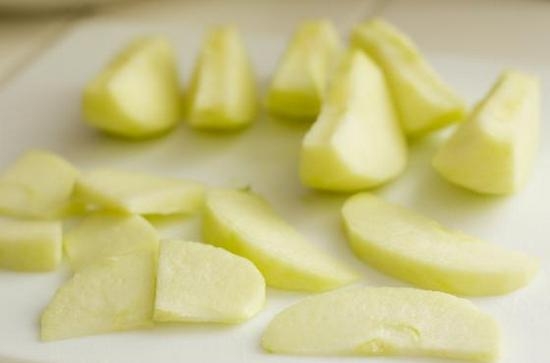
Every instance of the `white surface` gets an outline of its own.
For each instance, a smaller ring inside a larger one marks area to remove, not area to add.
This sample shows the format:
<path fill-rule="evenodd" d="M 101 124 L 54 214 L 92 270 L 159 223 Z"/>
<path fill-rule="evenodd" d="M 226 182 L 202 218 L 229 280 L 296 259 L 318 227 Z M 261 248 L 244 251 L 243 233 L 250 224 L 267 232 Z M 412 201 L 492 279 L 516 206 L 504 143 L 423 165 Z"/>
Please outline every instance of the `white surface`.
<path fill-rule="evenodd" d="M 122 43 L 133 35 L 152 32 L 168 34 L 177 47 L 181 62 L 183 78 L 187 78 L 205 25 L 229 18 L 241 26 L 262 83 L 266 84 L 291 30 L 297 21 L 308 16 L 333 15 L 340 29 L 345 29 L 368 13 L 369 6 L 358 1 L 343 7 L 300 6 L 299 11 L 288 11 L 288 3 L 268 6 L 234 3 L 231 10 L 209 7 L 206 3 L 195 12 L 184 12 L 171 23 L 105 20 L 82 25 L 0 91 L 0 166 L 5 166 L 21 152 L 31 147 L 44 147 L 60 153 L 80 167 L 114 166 L 198 179 L 214 185 L 251 185 L 253 189 L 265 195 L 286 218 L 321 246 L 355 266 L 364 277 L 364 283 L 375 285 L 403 285 L 397 281 L 381 275 L 356 260 L 348 249 L 340 231 L 339 210 L 343 197 L 309 192 L 300 186 L 297 177 L 297 161 L 300 139 L 307 127 L 263 117 L 250 129 L 238 134 L 218 135 L 194 132 L 183 125 L 165 138 L 141 143 L 131 143 L 105 137 L 84 126 L 80 120 L 80 89 Z M 545 190 L 550 173 L 550 115 L 543 109 L 542 143 L 535 173 L 526 189 L 511 198 L 486 198 L 455 188 L 438 178 L 428 163 L 438 142 L 434 137 L 412 145 L 409 168 L 399 180 L 379 191 L 391 200 L 410 206 L 445 223 L 499 244 L 519 248 L 540 258 L 542 269 L 537 278 L 526 288 L 508 296 L 474 299 L 476 304 L 496 317 L 503 327 L 503 363 L 547 363 L 550 350 L 546 336 L 550 322 L 550 281 L 547 274 L 550 255 L 544 224 L 550 219 L 550 198 Z M 335 362 L 343 359 L 280 357 L 261 352 L 259 341 L 263 328 L 275 313 L 303 295 L 269 290 L 267 308 L 253 320 L 238 326 L 173 325 L 142 331 L 97 336 L 51 343 L 41 343 L 38 339 L 40 313 L 65 276 L 63 272 L 50 274 L 19 274 L 0 271 L 0 362 L 26 361 L 60 363 L 243 362 Z M 467 11 L 461 13 L 426 0 L 413 8 L 403 1 L 386 7 L 388 16 L 409 31 L 427 51 L 429 57 L 444 76 L 471 102 L 484 93 L 502 67 L 512 65 L 540 74 L 544 85 L 543 104 L 550 102 L 550 66 L 539 42 L 530 47 L 518 40 L 521 58 L 514 51 L 500 52 L 508 34 L 518 34 L 528 40 L 532 36 L 527 17 L 525 26 L 511 25 L 507 15 L 499 17 L 495 6 L 490 27 Z M 451 38 L 468 28 L 457 16 L 465 16 L 478 26 L 471 26 L 483 35 L 470 34 L 472 39 L 487 38 L 485 47 L 469 49 L 465 42 L 453 50 L 445 41 L 447 31 Z M 176 221 L 157 221 L 168 226 L 167 234 L 192 238 L 196 235 L 196 221 L 178 226 Z M 348 358 L 345 362 L 428 362 L 421 359 Z M 550 9 L 539 4 L 533 13 L 550 23 Z M 515 9 L 504 5 L 500 11 L 510 14 Z M 427 25 L 437 18 L 437 32 Z M 495 26 L 503 33 L 491 33 Z"/>

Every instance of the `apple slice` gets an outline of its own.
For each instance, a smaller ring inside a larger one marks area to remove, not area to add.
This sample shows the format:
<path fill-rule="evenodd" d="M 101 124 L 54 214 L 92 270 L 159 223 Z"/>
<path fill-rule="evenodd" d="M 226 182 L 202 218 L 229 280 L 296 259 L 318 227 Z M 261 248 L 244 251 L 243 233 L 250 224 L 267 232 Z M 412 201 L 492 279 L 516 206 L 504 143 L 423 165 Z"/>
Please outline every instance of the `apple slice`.
<path fill-rule="evenodd" d="M 42 218 L 53 218 L 58 217 L 70 211 L 72 206 L 71 196 L 78 173 L 74 167 L 60 157 L 50 152 L 38 150 L 33 150 L 27 152 L 18 158 L 0 177 L 0 213 L 21 217 Z"/>
<path fill-rule="evenodd" d="M 348 53 L 339 66 L 318 119 L 307 133 L 302 143 L 300 174 L 302 182 L 309 187 L 334 191 L 349 191 L 373 187 L 384 183 L 396 177 L 405 168 L 407 156 L 406 143 L 398 124 L 383 74 L 376 64 L 360 51 L 355 50 Z"/>
<path fill-rule="evenodd" d="M 7 218 L 0 218 L 0 269 L 6 269 L 18 271 L 27 271 L 32 272 L 51 271 L 57 268 L 62 258 L 62 227 L 60 222 L 22 220 Z"/>
<path fill-rule="evenodd" d="M 408 288 L 374 287 L 355 287 L 342 289 L 306 298 L 281 312 L 271 321 L 263 335 L 262 344 L 265 349 L 271 352 L 287 354 L 314 355 L 421 356 L 461 359 L 483 362 L 493 361 L 498 356 L 500 335 L 497 323 L 488 315 L 480 311 L 471 302 L 445 293 Z"/>
<path fill-rule="evenodd" d="M 158 237 L 157 232 L 153 226 L 141 216 L 102 212 L 97 212 L 88 216 L 65 234 L 64 241 L 65 251 L 74 270 L 78 270 L 85 266 L 107 257 L 126 254 L 139 251 L 148 251 L 156 255 L 158 248 Z"/>
<path fill-rule="evenodd" d="M 533 165 L 538 143 L 540 116 L 540 92 L 538 79 L 517 71 L 507 71 L 502 74 L 487 96 L 479 103 L 470 116 L 452 135 L 437 153 L 433 161 L 433 166 L 443 177 L 455 184 L 480 193 L 499 194 L 513 193 L 521 188 L 526 182 Z"/>
<path fill-rule="evenodd" d="M 253 262 L 263 274 L 268 285 L 279 289 L 310 291 L 322 291 L 351 283 L 357 279 L 355 273 L 335 259 L 313 245 L 302 235 L 278 216 L 264 199 L 254 193 L 234 190 L 218 190 L 208 193 L 206 200 L 206 209 L 203 221 L 203 236 L 206 242 L 222 247 Z"/>
<path fill-rule="evenodd" d="M 494 295 L 507 293 L 524 286 L 532 279 L 538 268 L 538 261 L 522 253 L 506 249 L 497 245 L 486 243 L 457 231 L 449 230 L 430 219 L 398 206 L 384 201 L 368 193 L 353 196 L 345 202 L 342 212 L 345 226 L 351 248 L 362 259 L 374 267 L 392 276 L 410 282 L 426 289 L 439 290 L 462 295 Z"/>
<path fill-rule="evenodd" d="M 85 174 L 77 181 L 75 195 L 81 200 L 108 209 L 123 211 L 129 213 L 149 215 L 164 215 L 180 213 L 195 213 L 202 207 L 204 198 L 204 187 L 199 183 L 177 179 L 158 177 L 142 173 L 107 169 L 97 169 Z"/>
<path fill-rule="evenodd" d="M 154 320 L 162 322 L 201 322 L 238 323 L 249 319 L 262 309 L 265 301 L 265 282 L 263 277 L 256 267 L 248 260 L 233 254 L 223 249 L 200 243 L 175 240 L 166 240 L 161 242 L 157 278 Z"/>
<path fill-rule="evenodd" d="M 128 138 L 145 138 L 159 135 L 174 127 L 181 117 L 181 94 L 174 51 L 171 46 L 165 39 L 158 37 L 144 37 L 132 41 L 123 51 L 119 53 L 103 71 L 88 84 L 84 91 L 83 100 L 83 111 L 86 121 L 91 125 L 107 133 Z"/>
<path fill-rule="evenodd" d="M 186 101 L 189 125 L 197 129 L 220 130 L 229 130 L 242 128 L 250 124 L 254 119 L 257 113 L 257 93 L 254 74 L 251 63 L 240 35 L 235 27 L 225 26 L 212 29 L 205 40 L 195 67 Z"/>
<path fill-rule="evenodd" d="M 152 325 L 152 318 L 155 282 L 155 269 L 154 256 L 149 253 L 137 253 L 107 258 L 92 264 L 75 273 L 71 279 L 57 291 L 51 302 L 42 314 L 41 323 L 41 335 L 43 340 L 49 341 L 116 331 L 135 329 Z"/>
<path fill-rule="evenodd" d="M 463 101 L 443 82 L 434 69 L 430 66 L 410 39 L 386 22 L 380 19 L 375 19 L 357 26 L 353 31 L 351 38 L 352 45 L 360 48 L 365 51 L 375 59 L 385 72 L 396 103 L 402 125 L 406 134 L 412 136 L 419 136 L 426 133 L 446 126 L 451 123 L 459 121 L 465 116 L 465 106 Z"/>
<path fill-rule="evenodd" d="M 293 36 L 278 66 L 267 94 L 266 103 L 268 109 L 272 114 L 294 119 L 314 120 L 319 113 L 327 84 L 331 73 L 342 51 L 342 44 L 337 31 L 329 20 L 313 20 L 302 23 Z"/>

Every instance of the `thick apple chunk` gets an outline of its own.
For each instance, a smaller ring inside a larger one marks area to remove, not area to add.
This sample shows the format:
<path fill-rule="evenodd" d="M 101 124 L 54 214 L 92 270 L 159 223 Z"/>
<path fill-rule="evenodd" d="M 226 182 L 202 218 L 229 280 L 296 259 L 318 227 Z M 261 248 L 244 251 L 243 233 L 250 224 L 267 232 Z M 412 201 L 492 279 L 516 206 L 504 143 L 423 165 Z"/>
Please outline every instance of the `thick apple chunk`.
<path fill-rule="evenodd" d="M 193 127 L 198 129 L 219 130 L 229 130 L 242 128 L 250 124 L 255 118 L 257 111 L 257 93 L 254 73 L 243 42 L 236 28 L 227 26 L 212 29 L 206 38 L 197 61 L 186 98 L 188 123 Z"/>
<path fill-rule="evenodd" d="M 170 44 L 162 38 L 147 37 L 136 39 L 131 43 L 94 79 L 85 88 L 83 99 L 83 110 L 86 121 L 91 125 L 107 133 L 130 138 L 144 138 L 158 135 L 170 129 L 181 119 L 181 94 L 174 52 Z"/>
<path fill-rule="evenodd" d="M 77 182 L 75 195 L 81 200 L 87 203 L 108 209 L 123 211 L 129 213 L 149 215 L 164 215 L 180 213 L 195 213 L 202 207 L 204 198 L 204 187 L 199 183 L 177 179 L 158 177 L 142 173 L 105 169 L 98 169 L 82 175 Z"/>
<path fill-rule="evenodd" d="M 102 212 L 98 212 L 87 217 L 76 226 L 67 232 L 64 237 L 64 244 L 66 253 L 74 270 L 78 270 L 85 266 L 107 257 L 126 254 L 139 251 L 148 251 L 153 254 L 157 254 L 158 246 L 158 237 L 157 232 L 151 224 L 141 216 Z"/>
<path fill-rule="evenodd" d="M 305 21 L 296 31 L 278 66 L 269 89 L 266 101 L 268 110 L 273 114 L 289 118 L 297 119 L 314 120 L 319 113 L 326 88 L 332 71 L 342 51 L 342 47 L 339 35 L 331 22 L 325 20 Z"/>
<path fill-rule="evenodd" d="M 307 355 L 356 355 L 423 356 L 462 359 L 483 362 L 493 361 L 499 353 L 499 330 L 497 324 L 491 317 L 480 311 L 469 301 L 443 293 L 409 288 L 396 288 L 384 287 L 376 288 L 356 287 L 342 289 L 307 298 L 278 314 L 268 326 L 263 336 L 262 345 L 266 350 L 277 353 Z"/>
<path fill-rule="evenodd" d="M 62 227 L 60 222 L 33 221 L 3 218 L 0 218 L 0 269 L 6 269 L 18 271 L 28 271 L 32 272 L 49 271 L 54 270 L 60 263 L 62 256 Z"/>
<path fill-rule="evenodd" d="M 281 289 L 311 291 L 326 290 L 351 283 L 357 279 L 356 275 L 344 265 L 313 245 L 302 235 L 278 216 L 264 199 L 257 195 L 247 192 L 232 190 L 218 190 L 208 193 L 203 224 L 203 234 L 205 241 L 221 247 L 251 260 L 263 274 L 268 285 Z"/>
<path fill-rule="evenodd" d="M 410 39 L 389 24 L 382 20 L 373 20 L 356 26 L 352 34 L 352 44 L 364 50 L 376 60 L 385 72 L 396 103 L 402 125 L 407 135 L 417 136 L 433 130 L 441 128 L 451 123 L 461 120 L 465 114 L 465 106 L 463 102 L 440 78 L 435 71 L 427 62 Z"/>
<path fill-rule="evenodd" d="M 537 146 L 540 120 L 540 92 L 538 79 L 516 71 L 508 71 L 503 73 L 485 99 L 480 102 L 466 121 L 460 125 L 456 131 L 437 153 L 433 161 L 433 166 L 443 177 L 453 183 L 480 193 L 499 194 L 514 193 L 526 183 L 532 167 Z"/>
<path fill-rule="evenodd" d="M 152 324 L 152 319 L 155 279 L 155 269 L 154 256 L 149 253 L 139 253 L 107 258 L 90 265 L 74 274 L 72 278 L 58 290 L 50 303 L 43 313 L 41 321 L 41 331 L 42 339 L 48 341 L 145 327 Z"/>
<path fill-rule="evenodd" d="M 364 193 L 352 197 L 345 203 L 342 212 L 350 246 L 359 257 L 374 267 L 390 275 L 428 289 L 439 290 L 462 295 L 494 295 L 507 293 L 524 286 L 532 279 L 538 268 L 537 260 L 522 253 L 484 242 L 460 232 L 447 229 L 434 221 L 404 208 L 386 202 L 370 194 Z"/>
<path fill-rule="evenodd" d="M 200 243 L 175 240 L 161 241 L 158 266 L 154 321 L 166 321 L 236 323 L 241 322 L 250 318 L 260 311 L 265 301 L 265 282 L 263 277 L 256 267 L 248 260 L 220 248 Z"/>
<path fill-rule="evenodd" d="M 344 191 L 357 190 L 377 186 L 394 178 L 405 168 L 407 156 L 407 147 L 396 117 L 383 74 L 376 64 L 360 51 L 351 51 L 344 58 L 334 78 L 319 116 L 303 140 L 301 153 L 300 174 L 302 182 L 309 187 L 335 191 Z"/>

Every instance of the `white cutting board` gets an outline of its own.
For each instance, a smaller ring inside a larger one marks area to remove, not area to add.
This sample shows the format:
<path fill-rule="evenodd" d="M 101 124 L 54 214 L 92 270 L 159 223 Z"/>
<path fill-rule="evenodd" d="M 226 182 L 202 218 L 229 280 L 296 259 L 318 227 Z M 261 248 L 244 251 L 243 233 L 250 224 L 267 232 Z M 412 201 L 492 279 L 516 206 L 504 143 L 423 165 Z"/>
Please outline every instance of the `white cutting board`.
<path fill-rule="evenodd" d="M 165 138 L 138 143 L 121 141 L 103 136 L 86 127 L 81 121 L 79 102 L 82 87 L 123 43 L 134 35 L 150 33 L 166 34 L 173 40 L 181 60 L 182 78 L 187 79 L 204 26 L 200 20 L 165 24 L 108 21 L 79 26 L 12 82 L 0 89 L 0 166 L 4 167 L 21 152 L 30 148 L 46 148 L 58 152 L 79 167 L 111 166 L 196 179 L 212 185 L 249 186 L 267 197 L 284 217 L 321 247 L 348 262 L 361 273 L 365 285 L 407 286 L 380 274 L 359 262 L 349 250 L 340 230 L 339 211 L 344 196 L 314 193 L 300 186 L 297 175 L 299 144 L 307 125 L 284 122 L 262 116 L 253 127 L 240 133 L 224 135 L 194 132 L 183 125 Z M 547 240 L 550 209 L 547 184 L 550 179 L 550 113 L 544 113 L 541 148 L 535 171 L 529 184 L 521 193 L 508 198 L 490 198 L 478 196 L 447 184 L 434 173 L 429 163 L 439 141 L 434 137 L 411 145 L 411 155 L 408 169 L 397 181 L 376 191 L 391 200 L 409 206 L 442 222 L 498 244 L 521 249 L 540 258 L 542 269 L 534 281 L 526 288 L 507 296 L 473 299 L 477 306 L 493 315 L 503 326 L 503 363 L 547 363 L 550 355 L 547 333 L 550 329 L 550 282 L 547 273 L 550 262 L 550 245 Z M 235 326 L 187 324 L 158 327 L 152 330 L 110 334 L 49 343 L 39 342 L 39 315 L 56 289 L 68 275 L 66 270 L 48 274 L 22 274 L 0 271 L 0 362 L 99 363 L 240 362 L 373 362 L 396 363 L 429 361 L 409 358 L 359 358 L 280 357 L 264 353 L 259 346 L 261 332 L 275 313 L 306 295 L 269 290 L 266 309 L 250 322 Z M 483 94 L 506 62 L 454 54 L 428 52 L 428 56 L 445 78 L 471 103 Z M 276 14 L 249 15 L 243 30 L 261 82 L 264 87 L 297 16 L 278 24 Z M 196 221 L 157 221 L 166 235 L 193 239 L 198 237 Z M 335 21 L 344 29 L 363 16 L 359 7 L 339 16 Z M 530 71 L 538 73 L 545 84 L 543 102 L 549 103 L 550 65 L 545 68 L 529 67 Z"/>

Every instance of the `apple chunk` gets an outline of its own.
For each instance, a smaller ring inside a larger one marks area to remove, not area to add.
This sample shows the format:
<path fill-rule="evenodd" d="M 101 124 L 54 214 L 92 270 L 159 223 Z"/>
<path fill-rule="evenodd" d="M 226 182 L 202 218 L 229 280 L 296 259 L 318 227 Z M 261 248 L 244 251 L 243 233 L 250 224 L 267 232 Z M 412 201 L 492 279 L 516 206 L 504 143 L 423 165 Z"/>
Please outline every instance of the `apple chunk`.
<path fill-rule="evenodd" d="M 522 187 L 526 182 L 533 164 L 538 141 L 540 117 L 540 92 L 538 79 L 517 71 L 507 71 L 502 74 L 485 99 L 480 102 L 466 121 L 462 123 L 437 153 L 433 161 L 433 166 L 443 177 L 453 183 L 480 193 L 499 194 L 513 193 Z"/>
<path fill-rule="evenodd" d="M 278 314 L 268 326 L 263 336 L 262 344 L 265 349 L 274 353 L 309 355 L 423 356 L 470 360 L 482 362 L 493 361 L 499 353 L 499 329 L 494 319 L 477 309 L 471 302 L 445 293 L 408 288 L 374 287 L 356 287 L 342 289 L 306 298 Z"/>
<path fill-rule="evenodd" d="M 242 128 L 250 124 L 255 118 L 257 111 L 257 93 L 254 74 L 246 49 L 236 28 L 230 26 L 213 28 L 206 38 L 197 61 L 186 98 L 188 124 L 197 129 L 220 130 L 229 130 Z"/>
<path fill-rule="evenodd" d="M 427 289 L 438 290 L 464 295 L 494 295 L 507 293 L 524 286 L 532 279 L 538 268 L 537 260 L 522 253 L 506 249 L 500 246 L 487 243 L 457 231 L 450 230 L 428 218 L 396 205 L 391 204 L 370 194 L 364 193 L 352 197 L 345 202 L 342 212 L 345 226 L 351 248 L 362 259 L 374 267 L 388 274 Z"/>
<path fill-rule="evenodd" d="M 405 168 L 407 156 L 407 147 L 395 115 L 391 99 L 383 74 L 376 64 L 360 51 L 350 51 L 345 57 L 337 70 L 318 118 L 304 138 L 301 151 L 300 174 L 302 182 L 309 187 L 334 191 L 346 191 L 364 189 L 382 184 L 397 176 Z"/>
<path fill-rule="evenodd" d="M 181 94 L 175 56 L 172 47 L 165 39 L 156 37 L 144 37 L 132 41 L 122 52 L 118 54 L 104 70 L 86 86 L 83 97 L 83 110 L 86 121 L 91 125 L 107 133 L 129 138 L 143 138 L 155 136 L 165 132 L 170 129 L 181 119 Z"/>
<path fill-rule="evenodd" d="M 263 307 L 265 300 L 265 282 L 263 277 L 256 267 L 249 261 L 220 248 L 200 243 L 175 240 L 166 240 L 161 242 L 158 266 L 154 320 L 164 322 L 171 321 L 237 323 L 248 319 L 255 315 Z"/>
<path fill-rule="evenodd" d="M 391 25 L 380 19 L 375 19 L 357 26 L 352 32 L 351 41 L 352 45 L 360 48 L 373 57 L 383 69 L 386 75 L 395 100 L 402 126 L 406 134 L 412 136 L 418 136 L 460 120 L 465 116 L 465 104 L 441 79 L 436 72 L 426 61 L 411 40 Z"/>
<path fill-rule="evenodd" d="M 232 190 L 216 190 L 207 194 L 206 209 L 203 221 L 203 236 L 206 242 L 222 247 L 253 262 L 263 274 L 268 285 L 276 288 L 292 290 L 313 291 L 326 290 L 351 283 L 357 279 L 356 275 L 344 265 L 313 245 L 302 235 L 278 216 L 264 199 L 257 195 L 247 192 Z"/>

